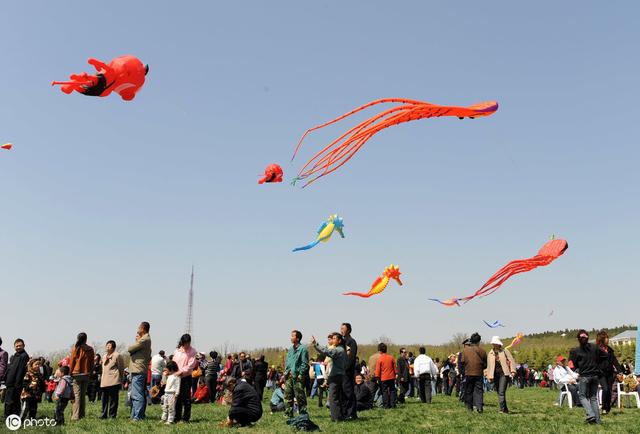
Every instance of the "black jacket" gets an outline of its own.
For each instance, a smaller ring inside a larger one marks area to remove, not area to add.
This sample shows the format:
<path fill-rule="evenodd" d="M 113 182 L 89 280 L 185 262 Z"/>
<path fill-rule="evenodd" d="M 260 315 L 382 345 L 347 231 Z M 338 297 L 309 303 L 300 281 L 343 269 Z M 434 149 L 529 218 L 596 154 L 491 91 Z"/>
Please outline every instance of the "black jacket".
<path fill-rule="evenodd" d="M 580 376 L 601 376 L 602 374 L 601 366 L 606 362 L 608 355 L 599 346 L 589 343 L 585 344 L 587 345 L 577 347 L 571 350 L 569 359 L 573 363 L 574 369 Z"/>
<path fill-rule="evenodd" d="M 607 376 L 611 376 L 614 372 L 614 367 L 616 372 L 622 373 L 623 369 L 619 363 L 616 357 L 613 349 L 609 345 L 607 348 L 608 351 L 606 352 L 607 356 L 601 363 L 600 368 L 603 374 Z"/>
<path fill-rule="evenodd" d="M 238 362 L 233 366 L 231 376 L 238 379 L 243 378 L 242 373 L 244 372 L 244 376 L 248 381 L 252 381 L 253 377 L 253 368 L 250 360 L 246 360 L 243 362 L 238 359 Z"/>
<path fill-rule="evenodd" d="M 345 370 L 347 374 L 352 376 L 355 374 L 356 366 L 356 359 L 358 350 L 357 341 L 350 336 L 344 338 L 345 342 L 345 346 L 347 350 L 348 362 L 347 366 L 345 366 Z"/>
<path fill-rule="evenodd" d="M 22 387 L 23 381 L 27 371 L 27 364 L 29 359 L 29 355 L 24 351 L 20 353 L 15 353 L 10 359 L 7 371 L 5 383 L 7 387 Z"/>
<path fill-rule="evenodd" d="M 356 401 L 359 407 L 364 409 L 365 408 L 369 409 L 373 407 L 373 396 L 369 387 L 364 383 L 354 385 L 354 392 L 356 399 Z"/>
<path fill-rule="evenodd" d="M 255 362 L 254 369 L 254 377 L 256 381 L 262 381 L 262 380 L 266 381 L 267 372 L 268 370 L 268 366 L 266 362 L 262 362 L 258 360 L 258 361 Z"/>
<path fill-rule="evenodd" d="M 239 380 L 233 391 L 233 395 L 231 407 L 247 409 L 259 419 L 262 415 L 262 405 L 259 397 L 254 387 L 253 387 L 246 382 L 241 380 Z"/>
<path fill-rule="evenodd" d="M 402 382 L 408 382 L 410 378 L 409 364 L 407 360 L 403 357 L 400 357 L 397 361 L 398 380 Z"/>

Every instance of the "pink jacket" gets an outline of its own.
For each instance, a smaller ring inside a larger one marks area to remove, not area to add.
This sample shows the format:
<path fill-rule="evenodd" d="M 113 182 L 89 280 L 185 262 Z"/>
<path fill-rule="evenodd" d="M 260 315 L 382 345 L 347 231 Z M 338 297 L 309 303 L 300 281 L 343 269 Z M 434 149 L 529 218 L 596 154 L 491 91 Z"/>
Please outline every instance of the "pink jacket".
<path fill-rule="evenodd" d="M 191 376 L 192 372 L 196 368 L 197 364 L 196 356 L 197 352 L 193 347 L 190 347 L 188 351 L 185 352 L 183 348 L 176 349 L 173 355 L 173 361 L 177 364 L 179 371 L 181 377 Z"/>

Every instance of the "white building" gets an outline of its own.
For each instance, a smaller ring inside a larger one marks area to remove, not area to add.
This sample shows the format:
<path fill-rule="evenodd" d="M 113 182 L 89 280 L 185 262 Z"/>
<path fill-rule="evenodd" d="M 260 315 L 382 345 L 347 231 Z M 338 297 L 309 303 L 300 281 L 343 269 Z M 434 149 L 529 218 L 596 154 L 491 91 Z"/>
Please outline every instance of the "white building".
<path fill-rule="evenodd" d="M 609 339 L 609 343 L 612 345 L 630 345 L 636 341 L 637 335 L 637 330 L 630 329 L 623 332 Z"/>

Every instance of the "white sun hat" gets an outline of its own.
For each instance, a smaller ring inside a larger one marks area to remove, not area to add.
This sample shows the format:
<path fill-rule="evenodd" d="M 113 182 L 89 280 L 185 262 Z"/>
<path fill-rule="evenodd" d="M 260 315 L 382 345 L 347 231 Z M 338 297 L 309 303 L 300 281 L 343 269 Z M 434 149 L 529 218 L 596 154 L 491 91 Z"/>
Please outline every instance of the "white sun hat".
<path fill-rule="evenodd" d="M 503 344 L 499 337 L 500 336 L 493 336 L 490 343 L 490 344 L 494 345 L 493 344 L 501 346 L 503 346 Z"/>

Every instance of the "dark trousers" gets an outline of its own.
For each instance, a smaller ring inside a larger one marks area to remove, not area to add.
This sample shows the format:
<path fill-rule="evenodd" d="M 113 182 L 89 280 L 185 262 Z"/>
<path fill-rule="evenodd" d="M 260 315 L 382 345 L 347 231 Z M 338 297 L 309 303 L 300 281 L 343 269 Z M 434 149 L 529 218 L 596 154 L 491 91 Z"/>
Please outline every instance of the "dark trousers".
<path fill-rule="evenodd" d="M 229 411 L 229 418 L 240 423 L 241 426 L 245 426 L 251 423 L 256 422 L 261 418 L 262 414 L 261 412 L 257 412 L 247 408 L 241 407 L 231 407 Z"/>
<path fill-rule="evenodd" d="M 191 415 L 191 392 L 193 381 L 192 376 L 187 376 L 185 377 L 181 377 L 181 381 L 180 386 L 179 395 L 176 400 L 175 409 L 175 417 L 174 421 L 177 422 L 182 420 L 186 422 L 189 422 Z"/>
<path fill-rule="evenodd" d="M 381 381 L 381 390 L 383 401 L 383 408 L 392 408 L 396 406 L 396 395 L 395 380 L 391 380 Z"/>
<path fill-rule="evenodd" d="M 318 404 L 321 409 L 323 406 L 323 402 L 324 386 L 323 388 L 325 379 L 316 379 L 317 383 L 317 386 Z"/>
<path fill-rule="evenodd" d="M 483 407 L 483 376 L 466 376 L 465 393 L 465 401 L 467 409 L 473 410 L 474 405 L 478 411 L 482 413 Z"/>
<path fill-rule="evenodd" d="M 418 385 L 419 395 L 421 402 L 426 403 L 431 403 L 432 399 L 431 376 L 430 374 L 421 374 L 418 379 Z"/>
<path fill-rule="evenodd" d="M 329 387 L 328 396 L 330 409 L 331 421 L 338 421 L 343 420 L 343 415 L 342 411 L 343 405 L 343 398 L 344 396 L 342 388 L 344 383 L 343 375 L 336 375 L 329 377 L 328 382 Z"/>
<path fill-rule="evenodd" d="M 54 416 L 56 422 L 56 426 L 63 425 L 64 425 L 64 412 L 66 408 L 69 401 L 69 399 L 67 398 L 63 398 L 61 397 L 56 403 L 55 411 Z"/>
<path fill-rule="evenodd" d="M 602 411 L 608 412 L 611 410 L 613 381 L 614 379 L 613 374 L 605 374 L 599 378 L 599 383 L 602 388 Z"/>
<path fill-rule="evenodd" d="M 343 382 L 342 387 L 344 398 L 343 400 L 342 411 L 343 418 L 348 419 L 357 418 L 357 404 L 354 391 L 355 379 L 353 371 L 347 371 L 347 374 L 343 376 Z"/>
<path fill-rule="evenodd" d="M 398 381 L 399 390 L 398 397 L 398 402 L 404 404 L 405 402 L 405 397 L 407 393 L 409 386 L 409 381 Z"/>
<path fill-rule="evenodd" d="M 266 385 L 266 377 L 255 377 L 254 387 L 261 401 L 262 401 L 264 392 L 264 389 Z"/>
<path fill-rule="evenodd" d="M 205 381 L 209 390 L 210 400 L 211 403 L 215 403 L 216 398 L 217 376 L 205 376 Z"/>
<path fill-rule="evenodd" d="M 36 419 L 38 403 L 36 398 L 26 398 L 21 400 L 21 410 L 20 415 L 21 419 L 30 418 Z"/>
<path fill-rule="evenodd" d="M 5 419 L 10 415 L 19 415 L 21 410 L 20 405 L 20 396 L 22 391 L 22 387 L 6 387 L 5 398 L 4 413 Z"/>
<path fill-rule="evenodd" d="M 500 411 L 507 412 L 508 410 L 506 399 L 506 392 L 508 384 L 508 378 L 504 374 L 496 375 L 493 381 L 494 383 L 494 387 L 497 392 L 498 396 Z"/>
<path fill-rule="evenodd" d="M 120 385 L 111 386 L 102 388 L 102 413 L 101 417 L 104 419 L 109 418 L 116 418 L 118 406 L 119 394 Z"/>

